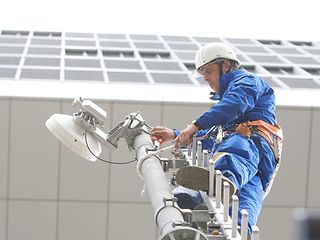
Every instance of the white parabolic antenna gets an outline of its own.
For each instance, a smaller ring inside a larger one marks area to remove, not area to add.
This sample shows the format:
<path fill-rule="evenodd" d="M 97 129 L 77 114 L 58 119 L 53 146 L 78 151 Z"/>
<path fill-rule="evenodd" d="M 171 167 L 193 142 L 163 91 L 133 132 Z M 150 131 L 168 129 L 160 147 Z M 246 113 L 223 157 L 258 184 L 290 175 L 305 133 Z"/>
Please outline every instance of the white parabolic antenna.
<path fill-rule="evenodd" d="M 75 121 L 74 117 L 69 115 L 63 114 L 53 114 L 45 123 L 46 126 L 53 135 L 67 147 L 77 154 L 86 159 L 92 161 L 96 161 L 98 156 L 101 154 L 101 146 L 98 141 L 90 131 L 86 131 L 77 121 Z M 87 144 L 85 143 L 87 138 Z M 89 151 L 88 146 L 90 149 Z"/>

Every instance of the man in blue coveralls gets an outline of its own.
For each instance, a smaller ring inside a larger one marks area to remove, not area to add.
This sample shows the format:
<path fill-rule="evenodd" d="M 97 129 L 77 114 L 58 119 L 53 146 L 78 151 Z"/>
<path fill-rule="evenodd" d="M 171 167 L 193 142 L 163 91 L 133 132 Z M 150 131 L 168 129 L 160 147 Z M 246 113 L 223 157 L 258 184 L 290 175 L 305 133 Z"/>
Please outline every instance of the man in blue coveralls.
<path fill-rule="evenodd" d="M 275 109 L 275 98 L 273 89 L 259 77 L 240 68 L 241 64 L 234 51 L 229 45 L 219 42 L 213 42 L 202 46 L 195 55 L 195 69 L 205 80 L 218 96 L 219 101 L 180 132 L 163 126 L 154 127 L 151 131 L 151 135 L 164 141 L 174 141 L 176 147 L 185 146 L 190 143 L 194 134 L 198 136 L 204 135 L 214 126 L 222 125 L 223 131 L 223 140 L 218 143 L 210 139 L 203 140 L 203 148 L 212 150 L 212 155 L 215 159 L 215 169 L 220 170 L 225 177 L 232 182 L 236 189 L 236 194 L 239 199 L 239 211 L 245 208 L 248 212 L 248 221 L 249 233 L 253 232 L 252 228 L 256 223 L 261 210 L 264 197 L 270 188 L 277 169 L 280 163 L 282 132 L 280 127 L 276 124 Z M 178 203 L 181 208 L 192 208 L 203 203 L 199 192 L 194 190 L 201 190 L 201 186 L 198 188 L 193 185 L 193 190 L 186 186 L 180 186 L 174 189 L 173 193 L 178 199 Z M 237 222 L 241 224 L 241 213 Z M 192 177 L 190 173 L 190 181 L 192 182 Z"/>

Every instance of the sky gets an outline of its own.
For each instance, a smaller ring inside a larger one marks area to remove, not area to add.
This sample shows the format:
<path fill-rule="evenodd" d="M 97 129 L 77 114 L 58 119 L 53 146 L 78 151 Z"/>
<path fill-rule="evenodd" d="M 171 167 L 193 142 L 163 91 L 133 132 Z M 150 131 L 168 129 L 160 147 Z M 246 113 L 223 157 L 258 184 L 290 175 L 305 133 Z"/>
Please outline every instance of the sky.
<path fill-rule="evenodd" d="M 320 41 L 320 21 L 319 14 L 320 0 L 207 0 L 112 0 L 25 0 L 3 0 L 0 6 L 1 11 L 0 18 L 0 30 L 60 31 L 81 32 L 114 33 L 145 34 L 178 35 L 187 36 L 205 36 L 229 38 L 245 38 L 314 41 Z"/>

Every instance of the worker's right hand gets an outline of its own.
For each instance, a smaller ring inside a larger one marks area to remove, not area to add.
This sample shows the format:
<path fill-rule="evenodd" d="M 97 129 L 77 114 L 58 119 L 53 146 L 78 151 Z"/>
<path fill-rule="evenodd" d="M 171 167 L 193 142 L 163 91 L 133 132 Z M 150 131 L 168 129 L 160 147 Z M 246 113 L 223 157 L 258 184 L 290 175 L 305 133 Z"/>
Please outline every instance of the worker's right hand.
<path fill-rule="evenodd" d="M 173 130 L 170 129 L 164 126 L 155 126 L 157 127 L 153 127 L 150 131 L 151 136 L 156 138 L 157 139 L 162 139 L 163 144 L 164 143 L 169 141 L 173 141 L 175 137 L 174 134 Z"/>

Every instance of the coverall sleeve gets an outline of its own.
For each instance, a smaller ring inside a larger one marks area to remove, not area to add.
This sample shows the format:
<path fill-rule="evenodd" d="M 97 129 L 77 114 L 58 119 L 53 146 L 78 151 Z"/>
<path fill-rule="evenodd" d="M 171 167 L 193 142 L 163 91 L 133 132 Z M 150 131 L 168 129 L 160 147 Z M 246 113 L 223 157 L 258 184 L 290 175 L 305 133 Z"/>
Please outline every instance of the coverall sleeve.
<path fill-rule="evenodd" d="M 197 118 L 196 120 L 202 129 L 208 129 L 216 125 L 223 124 L 227 124 L 236 120 L 239 116 L 252 109 L 255 105 L 255 103 L 261 93 L 260 92 L 250 77 L 247 77 L 238 81 L 229 86 L 229 89 L 225 93 L 222 98 L 217 104 L 213 106 L 207 111 Z"/>

